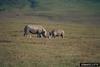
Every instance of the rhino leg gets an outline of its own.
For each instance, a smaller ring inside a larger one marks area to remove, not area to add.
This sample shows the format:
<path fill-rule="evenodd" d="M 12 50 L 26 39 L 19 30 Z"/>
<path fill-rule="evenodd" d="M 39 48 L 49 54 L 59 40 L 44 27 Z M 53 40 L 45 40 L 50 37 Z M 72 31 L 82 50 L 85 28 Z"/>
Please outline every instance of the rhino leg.
<path fill-rule="evenodd" d="M 61 34 L 62 39 L 63 38 L 63 34 Z"/>
<path fill-rule="evenodd" d="M 31 34 L 30 36 L 29 34 L 29 38 L 32 38 Z"/>
<path fill-rule="evenodd" d="M 39 32 L 37 35 L 38 38 L 41 38 L 42 36 Z"/>
<path fill-rule="evenodd" d="M 54 38 L 57 36 L 53 35 L 53 39 Z"/>

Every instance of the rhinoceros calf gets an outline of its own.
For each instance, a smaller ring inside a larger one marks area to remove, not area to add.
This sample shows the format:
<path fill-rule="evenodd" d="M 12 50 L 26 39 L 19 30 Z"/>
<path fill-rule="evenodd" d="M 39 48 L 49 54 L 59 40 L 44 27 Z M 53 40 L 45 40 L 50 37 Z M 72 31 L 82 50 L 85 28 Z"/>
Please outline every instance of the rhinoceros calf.
<path fill-rule="evenodd" d="M 56 37 L 61 36 L 63 39 L 64 35 L 64 30 L 59 29 L 55 29 L 50 32 L 50 36 L 55 38 Z"/>
<path fill-rule="evenodd" d="M 46 32 L 47 32 L 45 28 L 43 26 L 39 25 L 26 25 L 24 28 L 24 36 L 28 36 L 26 35 L 30 34 L 30 38 L 31 38 L 31 34 L 37 34 L 37 36 L 42 37 L 42 36 L 45 37 L 46 36 Z"/>

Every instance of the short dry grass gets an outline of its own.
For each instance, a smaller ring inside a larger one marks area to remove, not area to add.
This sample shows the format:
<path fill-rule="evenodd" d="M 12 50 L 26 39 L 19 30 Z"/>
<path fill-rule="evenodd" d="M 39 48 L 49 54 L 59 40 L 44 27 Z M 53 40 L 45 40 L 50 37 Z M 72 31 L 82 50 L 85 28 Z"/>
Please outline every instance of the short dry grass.
<path fill-rule="evenodd" d="M 54 23 L 50 21 L 44 20 L 37 20 L 33 21 L 29 20 L 28 21 L 22 20 L 17 20 L 13 19 L 13 21 L 4 21 L 0 22 L 0 67 L 79 67 L 80 64 L 78 63 L 83 62 L 100 62 L 100 26 L 89 25 L 85 25 L 72 23 Z M 38 38 L 34 35 L 31 39 L 29 38 L 25 38 L 23 35 L 23 29 L 26 24 L 38 24 L 42 25 L 49 30 L 56 28 L 64 29 L 65 33 L 65 35 L 63 39 L 59 37 L 54 39 L 55 38 L 50 39 L 44 38 Z M 35 21 L 39 21 L 37 22 L 39 23 L 35 22 Z M 52 23 L 49 23 L 50 22 Z"/>

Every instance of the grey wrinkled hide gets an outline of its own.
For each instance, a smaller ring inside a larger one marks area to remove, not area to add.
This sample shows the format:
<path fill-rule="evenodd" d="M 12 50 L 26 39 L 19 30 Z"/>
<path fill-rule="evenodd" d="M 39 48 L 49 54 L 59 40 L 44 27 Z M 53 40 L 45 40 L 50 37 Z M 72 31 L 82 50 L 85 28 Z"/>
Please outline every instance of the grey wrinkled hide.
<path fill-rule="evenodd" d="M 41 36 L 45 37 L 46 35 L 46 30 L 43 26 L 39 25 L 26 25 L 24 28 L 24 36 L 30 35 L 31 38 L 31 34 L 37 34 L 37 37 L 43 37 Z"/>
<path fill-rule="evenodd" d="M 63 38 L 64 36 L 64 30 L 59 29 L 55 29 L 50 32 L 50 36 L 56 38 L 54 37 L 59 37 L 59 36 Z"/>

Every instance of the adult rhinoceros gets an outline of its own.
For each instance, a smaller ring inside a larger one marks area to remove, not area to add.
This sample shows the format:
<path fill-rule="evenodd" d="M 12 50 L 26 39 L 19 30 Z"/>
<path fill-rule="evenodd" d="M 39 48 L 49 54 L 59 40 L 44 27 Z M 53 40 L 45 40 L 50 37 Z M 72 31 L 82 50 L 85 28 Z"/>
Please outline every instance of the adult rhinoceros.
<path fill-rule="evenodd" d="M 45 37 L 46 36 L 46 32 L 47 32 L 46 29 L 42 26 L 41 25 L 27 25 L 24 27 L 24 36 L 27 36 L 28 34 L 30 34 L 30 38 L 31 38 L 31 34 L 37 34 L 37 36 L 42 37 L 42 36 Z M 32 33 L 30 34 L 30 33 Z"/>
<path fill-rule="evenodd" d="M 51 36 L 55 38 L 56 37 L 61 36 L 63 39 L 64 35 L 64 30 L 58 29 L 53 29 L 50 33 Z"/>

